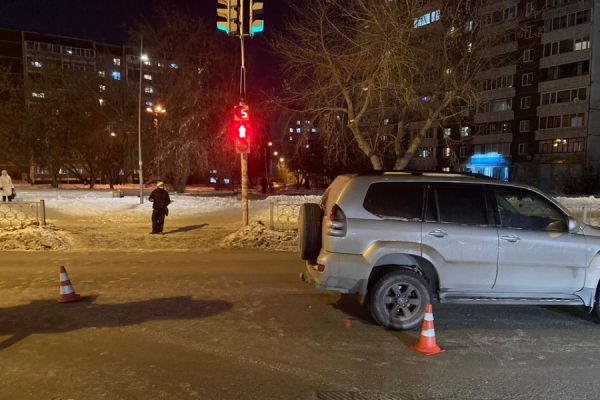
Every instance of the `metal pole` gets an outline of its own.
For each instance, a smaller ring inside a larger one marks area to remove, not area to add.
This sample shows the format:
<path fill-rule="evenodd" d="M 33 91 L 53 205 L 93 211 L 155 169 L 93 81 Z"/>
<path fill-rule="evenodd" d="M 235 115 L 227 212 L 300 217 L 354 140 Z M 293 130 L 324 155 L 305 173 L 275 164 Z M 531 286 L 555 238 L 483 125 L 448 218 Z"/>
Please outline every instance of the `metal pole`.
<path fill-rule="evenodd" d="M 247 226 L 249 222 L 248 211 L 248 153 L 241 153 L 241 173 L 242 195 L 242 222 L 244 226 Z M 244 1 L 240 1 L 240 36 L 241 58 L 240 93 L 242 101 L 244 101 L 246 93 L 245 70 L 245 54 L 244 31 Z"/>
<path fill-rule="evenodd" d="M 142 58 L 143 52 L 143 37 L 140 40 L 140 49 L 139 60 L 140 66 L 139 89 L 139 93 L 138 116 L 138 146 L 139 172 L 139 176 L 140 204 L 143 204 L 143 163 L 142 158 L 141 135 L 141 124 L 142 102 L 142 76 L 143 62 Z"/>

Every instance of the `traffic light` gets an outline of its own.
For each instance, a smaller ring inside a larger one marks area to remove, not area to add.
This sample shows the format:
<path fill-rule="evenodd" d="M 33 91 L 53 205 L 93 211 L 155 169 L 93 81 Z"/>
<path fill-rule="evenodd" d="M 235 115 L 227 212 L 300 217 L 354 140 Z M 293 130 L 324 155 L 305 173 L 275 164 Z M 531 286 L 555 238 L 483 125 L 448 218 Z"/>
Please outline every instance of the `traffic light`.
<path fill-rule="evenodd" d="M 234 116 L 231 128 L 237 154 L 238 153 L 249 153 L 250 149 L 250 142 L 252 131 L 252 127 L 250 121 L 250 116 L 249 107 L 245 104 L 242 103 L 234 107 Z"/>
<path fill-rule="evenodd" d="M 217 14 L 219 18 L 223 18 L 225 21 L 217 21 L 217 28 L 225 32 L 229 35 L 234 35 L 238 33 L 239 29 L 239 16 L 238 12 L 239 8 L 239 0 L 218 0 L 219 8 L 217 8 Z"/>
<path fill-rule="evenodd" d="M 263 13 L 264 9 L 264 1 L 250 0 L 250 25 L 249 23 L 250 31 L 250 35 L 253 36 L 257 33 L 263 32 L 265 27 L 264 22 L 264 18 L 260 17 Z"/>

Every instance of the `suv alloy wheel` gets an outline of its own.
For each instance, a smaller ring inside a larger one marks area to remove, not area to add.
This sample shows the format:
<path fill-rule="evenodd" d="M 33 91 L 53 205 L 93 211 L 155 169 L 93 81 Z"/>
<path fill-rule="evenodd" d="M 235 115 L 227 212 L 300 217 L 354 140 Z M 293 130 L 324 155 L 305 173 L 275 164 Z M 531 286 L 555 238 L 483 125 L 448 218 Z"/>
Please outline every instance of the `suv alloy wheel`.
<path fill-rule="evenodd" d="M 407 330 L 415 328 L 422 321 L 425 311 L 426 306 L 430 303 L 430 292 L 425 282 L 417 273 L 406 270 L 400 270 L 387 273 L 380 278 L 375 284 L 370 292 L 369 303 L 371 313 L 376 322 L 387 328 L 397 330 Z"/>

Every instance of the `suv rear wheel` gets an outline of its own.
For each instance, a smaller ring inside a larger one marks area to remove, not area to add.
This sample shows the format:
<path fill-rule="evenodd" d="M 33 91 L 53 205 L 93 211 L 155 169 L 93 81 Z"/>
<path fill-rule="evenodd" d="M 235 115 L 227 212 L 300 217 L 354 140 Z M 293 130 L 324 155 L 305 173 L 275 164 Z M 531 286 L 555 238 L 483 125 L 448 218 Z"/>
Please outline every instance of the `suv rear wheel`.
<path fill-rule="evenodd" d="M 600 306 L 599 302 L 600 298 L 600 284 L 599 286 L 596 293 L 596 294 L 594 306 L 591 313 L 592 320 L 597 323 L 600 323 Z"/>
<path fill-rule="evenodd" d="M 415 328 L 422 321 L 425 311 L 426 306 L 430 303 L 430 292 L 424 280 L 415 272 L 404 270 L 390 272 L 382 276 L 374 285 L 369 296 L 369 305 L 371 313 L 376 322 L 387 328 L 397 330 L 407 330 Z"/>
<path fill-rule="evenodd" d="M 312 261 L 317 259 L 321 249 L 321 227 L 323 215 L 323 212 L 318 204 L 312 203 L 305 203 L 300 206 L 298 224 L 299 248 L 302 260 Z"/>

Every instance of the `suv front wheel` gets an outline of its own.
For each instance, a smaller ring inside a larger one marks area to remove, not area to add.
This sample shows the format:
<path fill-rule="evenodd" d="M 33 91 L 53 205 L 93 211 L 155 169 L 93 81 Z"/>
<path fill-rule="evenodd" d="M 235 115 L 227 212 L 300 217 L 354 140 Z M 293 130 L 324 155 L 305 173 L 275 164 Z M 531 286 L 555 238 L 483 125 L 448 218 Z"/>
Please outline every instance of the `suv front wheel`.
<path fill-rule="evenodd" d="M 371 313 L 376 322 L 387 328 L 397 330 L 407 330 L 415 328 L 422 320 L 424 315 L 426 306 L 430 303 L 430 292 L 425 282 L 421 276 L 414 272 L 405 270 L 400 270 L 387 273 L 380 278 L 374 285 L 370 292 L 369 299 L 369 305 Z"/>

